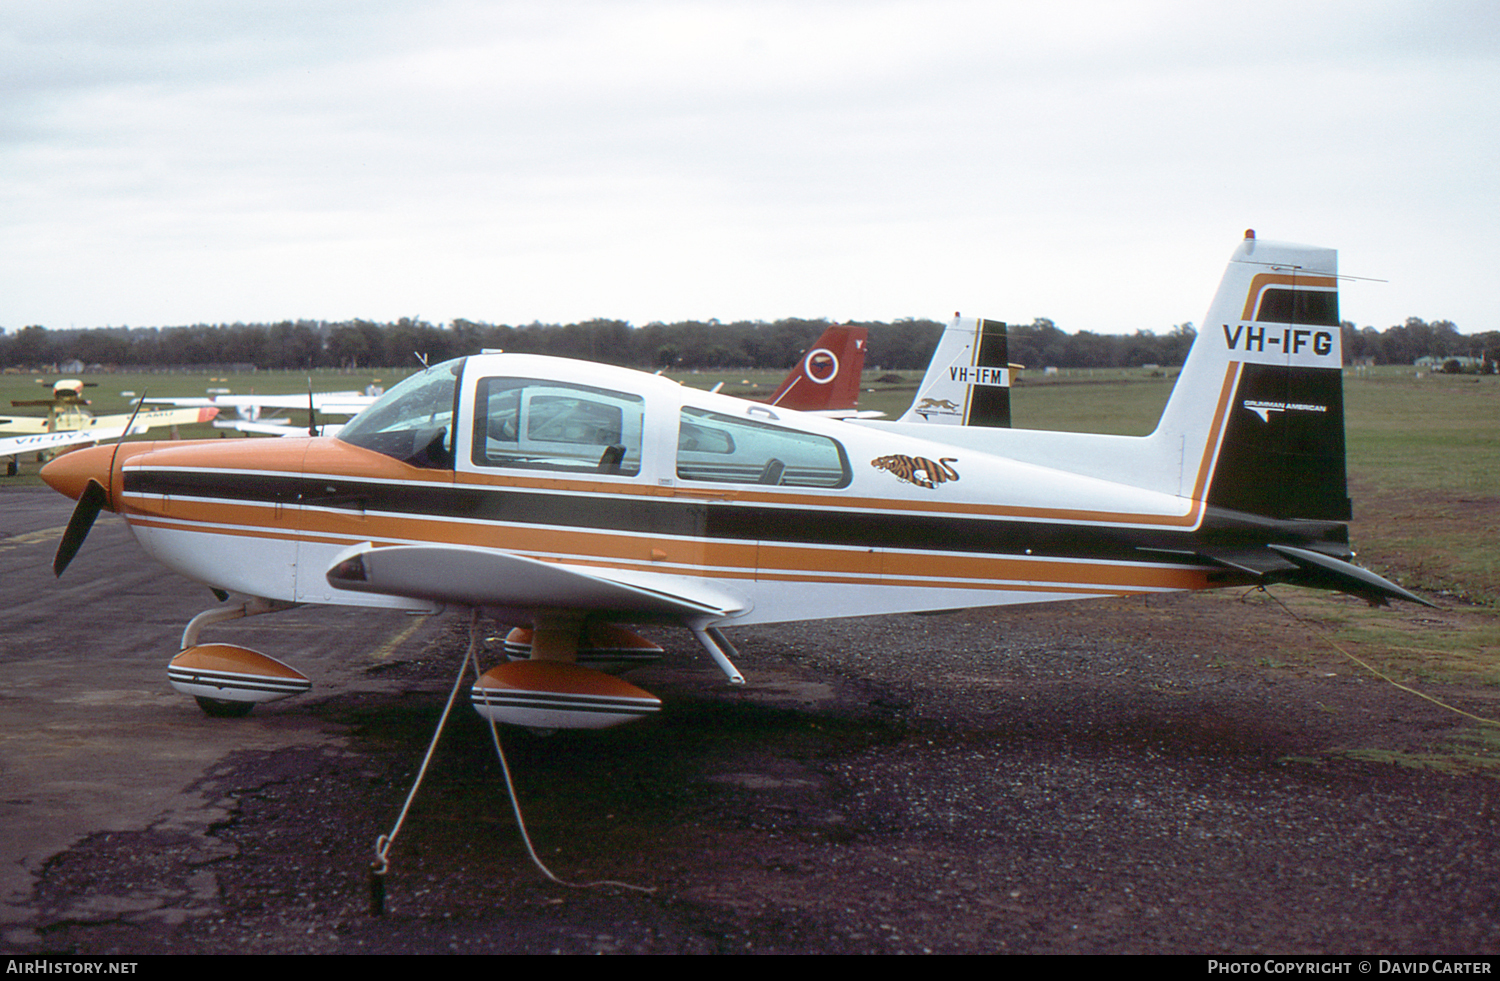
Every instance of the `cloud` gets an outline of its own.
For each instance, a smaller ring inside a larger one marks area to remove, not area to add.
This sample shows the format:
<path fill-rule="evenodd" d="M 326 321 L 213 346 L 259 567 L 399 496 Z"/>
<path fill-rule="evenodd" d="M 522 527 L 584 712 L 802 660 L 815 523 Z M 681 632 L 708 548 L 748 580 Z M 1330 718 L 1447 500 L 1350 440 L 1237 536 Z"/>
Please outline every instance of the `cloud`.
<path fill-rule="evenodd" d="M 1496 302 L 1482 289 L 1483 215 L 1495 213 L 1496 15 L 1488 4 L 1383 2 L 1315 4 L 854 2 L 180 2 L 151 4 L 17 2 L 0 37 L 0 158 L 9 179 L 0 189 L 0 326 L 408 316 L 519 322 L 610 316 L 629 318 L 941 315 L 956 307 L 1012 319 L 1049 316 L 1067 330 L 1160 330 L 1198 317 L 1241 230 L 1341 247 L 1363 272 L 1402 284 L 1351 294 L 1345 310 L 1380 327 L 1411 315 L 1452 317 L 1465 330 L 1493 328 Z"/>

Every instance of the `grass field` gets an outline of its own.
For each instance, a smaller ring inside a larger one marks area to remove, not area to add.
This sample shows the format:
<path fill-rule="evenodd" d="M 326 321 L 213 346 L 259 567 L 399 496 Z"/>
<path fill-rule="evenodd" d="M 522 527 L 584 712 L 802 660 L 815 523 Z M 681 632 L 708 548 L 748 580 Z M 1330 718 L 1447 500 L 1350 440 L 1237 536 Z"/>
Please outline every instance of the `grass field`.
<path fill-rule="evenodd" d="M 1349 371 L 1345 382 L 1349 476 L 1356 514 L 1351 530 L 1366 563 L 1417 588 L 1448 593 L 1492 606 L 1500 595 L 1500 378 L 1419 374 L 1410 367 Z M 1127 370 L 1068 370 L 1045 378 L 1027 375 L 1013 391 L 1013 417 L 1017 427 L 1143 435 L 1151 431 L 1171 390 L 1172 378 L 1157 371 Z M 236 393 L 285 394 L 307 392 L 310 377 L 304 372 L 261 372 L 243 375 L 138 373 L 88 376 L 98 386 L 84 390 L 97 415 L 128 412 L 131 396 L 143 392 L 160 397 L 201 396 L 210 388 L 226 388 Z M 860 407 L 898 416 L 911 403 L 920 374 L 912 371 L 893 376 L 870 371 Z M 765 398 L 781 379 L 781 372 L 684 373 L 674 376 L 688 386 L 707 389 L 722 382 L 726 393 Z M 410 370 L 358 373 L 312 372 L 311 385 L 318 391 L 362 389 L 375 380 L 389 388 Z M 54 379 L 12 374 L 0 376 L 0 407 L 12 400 L 45 397 Z M 25 459 L 21 477 L 0 479 L 0 486 L 36 485 L 36 462 Z M 182 439 L 221 435 L 210 427 L 184 426 Z M 292 412 L 294 422 L 306 424 L 306 413 Z"/>

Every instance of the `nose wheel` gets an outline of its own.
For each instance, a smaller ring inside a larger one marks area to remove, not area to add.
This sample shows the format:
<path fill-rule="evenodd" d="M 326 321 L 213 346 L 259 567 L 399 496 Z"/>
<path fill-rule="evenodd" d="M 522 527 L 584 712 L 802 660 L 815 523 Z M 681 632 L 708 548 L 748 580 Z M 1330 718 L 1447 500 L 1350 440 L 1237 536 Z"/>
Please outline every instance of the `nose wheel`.
<path fill-rule="evenodd" d="M 286 609 L 296 605 L 260 599 L 252 599 L 240 605 L 215 607 L 194 617 L 184 632 L 181 651 L 172 659 L 167 668 L 168 680 L 174 689 L 193 698 L 205 715 L 215 718 L 239 718 L 248 715 L 259 702 L 276 700 L 309 691 L 311 681 L 295 669 L 272 657 L 247 648 L 228 644 L 198 644 L 200 631 L 209 624 Z"/>
<path fill-rule="evenodd" d="M 214 718 L 241 718 L 246 716 L 254 709 L 255 702 L 240 702 L 196 696 L 195 701 L 206 716 Z"/>

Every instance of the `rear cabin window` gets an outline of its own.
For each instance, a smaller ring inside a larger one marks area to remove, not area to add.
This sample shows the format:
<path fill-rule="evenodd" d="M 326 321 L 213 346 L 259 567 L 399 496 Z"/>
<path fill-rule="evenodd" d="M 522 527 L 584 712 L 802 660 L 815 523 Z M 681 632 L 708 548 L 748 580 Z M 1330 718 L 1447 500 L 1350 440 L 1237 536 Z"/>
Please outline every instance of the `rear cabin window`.
<path fill-rule="evenodd" d="M 1263 290 L 1255 318 L 1257 322 L 1267 322 L 1332 326 L 1338 326 L 1338 296 L 1337 291 L 1280 289 Z"/>
<path fill-rule="evenodd" d="M 681 412 L 676 471 L 681 480 L 824 488 L 845 487 L 851 476 L 845 451 L 837 441 L 826 437 L 686 406 Z"/>
<path fill-rule="evenodd" d="M 478 381 L 472 456 L 476 466 L 517 468 L 626 476 L 635 476 L 640 472 L 644 403 L 640 396 L 576 385 L 528 379 L 485 378 Z"/>

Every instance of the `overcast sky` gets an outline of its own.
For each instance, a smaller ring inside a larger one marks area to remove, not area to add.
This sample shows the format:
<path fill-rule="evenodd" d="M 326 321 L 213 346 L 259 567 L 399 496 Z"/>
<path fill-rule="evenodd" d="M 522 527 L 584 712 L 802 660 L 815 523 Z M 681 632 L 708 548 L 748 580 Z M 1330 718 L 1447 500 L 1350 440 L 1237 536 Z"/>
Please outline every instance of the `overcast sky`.
<path fill-rule="evenodd" d="M 1046 315 L 1067 331 L 1130 332 L 1198 321 L 1241 234 L 1339 248 L 1341 272 L 1360 278 L 1343 286 L 1343 317 L 1381 330 L 1410 316 L 1453 320 L 1465 333 L 1500 328 L 1495 236 L 1500 220 L 1500 4 L 1493 1 L 927 0 L 598 0 L 6 0 L 0 18 L 0 327 L 140 326 L 311 318 L 529 323 L 608 317 L 630 320 L 949 317 L 954 310 L 1022 323 Z"/>

